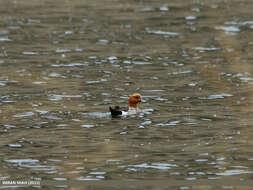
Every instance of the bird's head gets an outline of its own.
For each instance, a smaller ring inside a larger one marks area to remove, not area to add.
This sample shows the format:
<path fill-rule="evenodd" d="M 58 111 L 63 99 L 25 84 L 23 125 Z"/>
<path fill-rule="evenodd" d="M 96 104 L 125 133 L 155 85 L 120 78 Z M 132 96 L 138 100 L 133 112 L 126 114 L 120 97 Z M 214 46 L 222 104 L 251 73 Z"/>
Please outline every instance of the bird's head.
<path fill-rule="evenodd" d="M 132 107 L 137 108 L 137 104 L 141 102 L 142 98 L 140 94 L 138 93 L 134 93 L 133 96 L 132 94 L 128 100 L 128 103 L 130 107 Z"/>

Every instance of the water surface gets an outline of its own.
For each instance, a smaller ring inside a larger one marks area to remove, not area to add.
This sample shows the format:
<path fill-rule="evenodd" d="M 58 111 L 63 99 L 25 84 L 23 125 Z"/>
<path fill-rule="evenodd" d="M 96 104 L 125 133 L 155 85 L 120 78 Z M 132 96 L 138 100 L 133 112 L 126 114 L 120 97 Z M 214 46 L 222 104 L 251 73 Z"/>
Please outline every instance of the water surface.
<path fill-rule="evenodd" d="M 39 188 L 78 189 L 84 186 L 105 189 L 119 188 L 150 189 L 235 189 L 239 188 L 250 189 L 252 185 L 253 161 L 252 105 L 253 101 L 252 38 L 253 21 L 252 14 L 253 3 L 249 0 L 239 1 L 218 1 L 161 1 L 121 1 L 117 0 L 103 1 L 58 1 L 37 1 L 0 1 L 1 20 L 0 29 L 0 150 L 0 180 L 20 180 L 41 181 L 40 185 L 5 185 L 1 184 L 1 188 L 17 188 L 35 189 Z M 126 105 L 128 96 L 135 92 L 143 94 L 142 113 L 133 117 L 119 118 L 111 118 L 107 108 L 111 105 Z"/>

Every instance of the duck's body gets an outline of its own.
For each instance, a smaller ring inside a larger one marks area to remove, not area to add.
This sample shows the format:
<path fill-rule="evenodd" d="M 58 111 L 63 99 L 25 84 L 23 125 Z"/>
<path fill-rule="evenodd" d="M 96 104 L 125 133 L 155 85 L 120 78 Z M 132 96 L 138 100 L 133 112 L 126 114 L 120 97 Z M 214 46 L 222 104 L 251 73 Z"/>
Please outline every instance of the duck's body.
<path fill-rule="evenodd" d="M 121 106 L 109 107 L 109 111 L 110 110 L 112 116 L 122 116 L 120 115 L 124 116 L 136 114 L 140 112 L 141 111 L 139 107 L 138 108 L 138 103 L 142 102 L 141 101 L 141 95 L 137 93 L 136 93 L 131 96 L 130 97 L 128 101 L 129 106 L 127 107 L 119 107 Z"/>
<path fill-rule="evenodd" d="M 141 112 L 141 109 L 137 108 L 129 107 L 122 107 L 117 106 L 113 107 L 109 107 L 110 111 L 112 116 L 120 116 L 120 115 L 122 116 L 133 115 L 138 113 Z"/>

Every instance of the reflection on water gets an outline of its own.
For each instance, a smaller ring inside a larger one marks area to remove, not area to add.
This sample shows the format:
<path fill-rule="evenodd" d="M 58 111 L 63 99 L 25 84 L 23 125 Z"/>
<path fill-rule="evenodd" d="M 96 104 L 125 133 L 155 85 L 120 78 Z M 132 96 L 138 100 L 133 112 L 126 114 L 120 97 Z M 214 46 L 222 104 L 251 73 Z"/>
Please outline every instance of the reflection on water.
<path fill-rule="evenodd" d="M 253 5 L 251 1 L 185 1 L 181 0 L 167 2 L 159 1 L 108 1 L 105 5 L 104 1 L 27 1 L 0 1 L 1 20 L 0 33 L 0 127 L 1 143 L 0 180 L 40 180 L 40 185 L 31 185 L 27 188 L 56 187 L 60 189 L 77 188 L 87 185 L 88 180 L 92 186 L 108 188 L 129 186 L 128 180 L 132 180 L 132 189 L 142 189 L 147 186 L 151 189 L 169 188 L 174 189 L 211 189 L 219 185 L 220 189 L 243 187 L 250 189 L 253 170 L 252 131 L 252 65 L 252 39 L 251 35 L 253 27 L 252 12 Z M 128 97 L 134 92 L 143 94 L 142 110 L 140 114 L 129 117 L 111 118 L 108 107 L 112 105 L 126 105 Z M 1 188 L 25 188 L 24 184 L 1 185 Z"/>

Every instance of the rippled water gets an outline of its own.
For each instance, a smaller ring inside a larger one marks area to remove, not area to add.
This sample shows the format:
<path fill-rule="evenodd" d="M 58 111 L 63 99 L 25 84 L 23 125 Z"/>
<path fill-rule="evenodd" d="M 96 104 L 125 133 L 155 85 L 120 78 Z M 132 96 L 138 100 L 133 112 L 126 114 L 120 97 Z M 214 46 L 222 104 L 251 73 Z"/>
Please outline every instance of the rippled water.
<path fill-rule="evenodd" d="M 251 189 L 253 172 L 253 152 L 252 113 L 253 71 L 252 67 L 253 23 L 252 12 L 253 4 L 250 0 L 232 1 L 217 0 L 189 1 L 184 0 L 170 1 L 93 1 L 43 0 L 39 1 L 11 0 L 0 2 L 1 19 L 0 32 L 0 143 L 1 147 L 0 174 L 1 182 L 8 180 L 39 181 L 40 184 L 29 185 L 19 184 L 6 185 L 0 184 L 2 189 L 11 188 L 81 189 L 85 186 L 100 189 L 126 188 L 135 189 Z M 141 106 L 143 112 L 135 116 L 120 118 L 111 118 L 107 108 L 112 105 L 125 105 L 130 94 L 135 92 L 142 93 L 143 99 Z"/>

